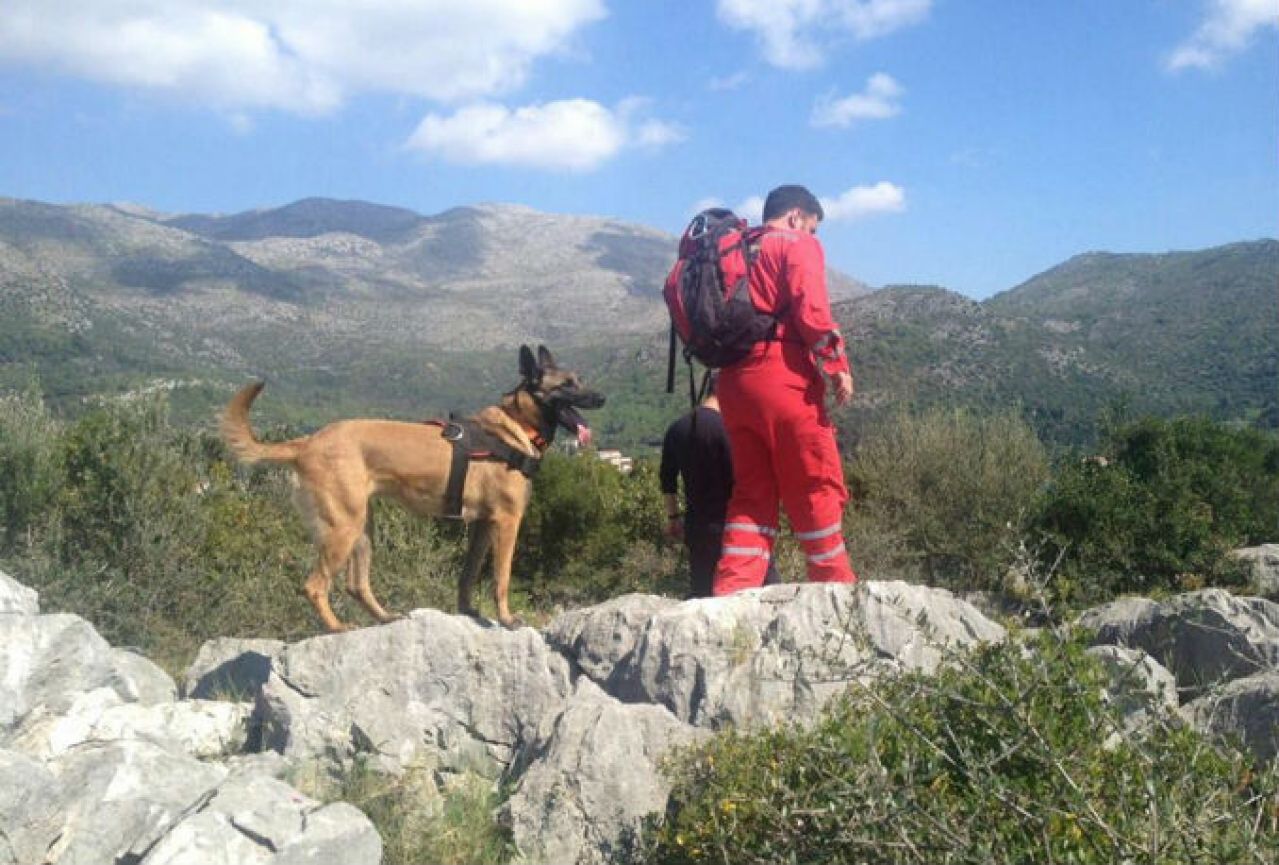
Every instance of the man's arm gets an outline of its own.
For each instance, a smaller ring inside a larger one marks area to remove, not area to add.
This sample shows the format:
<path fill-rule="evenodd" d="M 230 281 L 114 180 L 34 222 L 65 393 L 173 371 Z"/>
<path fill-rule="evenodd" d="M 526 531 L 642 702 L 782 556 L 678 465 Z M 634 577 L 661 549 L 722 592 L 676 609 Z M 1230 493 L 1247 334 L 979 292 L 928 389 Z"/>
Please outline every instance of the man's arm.
<path fill-rule="evenodd" d="M 678 537 L 682 535 L 682 513 L 677 493 L 680 464 L 679 456 L 680 444 L 677 430 L 678 422 L 669 427 L 664 438 L 659 473 L 659 482 L 663 497 L 666 516 L 664 532 L 669 537 Z"/>
<path fill-rule="evenodd" d="M 842 336 L 831 313 L 825 275 L 824 251 L 816 238 L 806 236 L 791 245 L 787 252 L 786 271 L 790 291 L 791 319 L 802 341 L 810 348 L 821 371 L 832 378 L 837 402 L 844 393 L 844 402 L 852 396 L 851 372 Z"/>

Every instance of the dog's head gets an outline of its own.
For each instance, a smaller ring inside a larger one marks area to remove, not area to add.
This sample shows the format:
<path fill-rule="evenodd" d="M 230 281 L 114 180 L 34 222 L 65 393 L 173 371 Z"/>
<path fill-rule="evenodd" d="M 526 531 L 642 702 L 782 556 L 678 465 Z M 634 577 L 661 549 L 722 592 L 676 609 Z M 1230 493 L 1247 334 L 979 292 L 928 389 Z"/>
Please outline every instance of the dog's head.
<path fill-rule="evenodd" d="M 535 423 L 544 439 L 549 442 L 553 437 L 555 428 L 559 426 L 574 434 L 579 444 L 585 446 L 591 441 L 591 430 L 577 410 L 600 408 L 606 402 L 603 395 L 584 386 L 577 373 L 559 368 L 550 352 L 543 346 L 538 346 L 537 355 L 525 344 L 520 350 L 520 372 L 523 379 L 520 387 L 531 395 L 541 415 Z"/>

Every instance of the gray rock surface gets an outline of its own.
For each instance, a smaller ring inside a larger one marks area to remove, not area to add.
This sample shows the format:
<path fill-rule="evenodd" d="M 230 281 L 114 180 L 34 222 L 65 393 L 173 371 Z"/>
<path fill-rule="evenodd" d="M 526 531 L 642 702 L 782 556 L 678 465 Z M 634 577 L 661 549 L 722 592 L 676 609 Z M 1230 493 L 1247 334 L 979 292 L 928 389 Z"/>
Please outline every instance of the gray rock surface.
<path fill-rule="evenodd" d="M 625 704 L 613 699 L 587 678 L 582 678 L 563 712 L 540 727 L 536 736 L 521 748 L 512 765 L 513 789 L 501 817 L 510 829 L 522 861 L 580 864 L 639 861 L 636 841 L 644 818 L 665 809 L 671 787 L 658 769 L 658 761 L 673 748 L 690 743 L 707 734 L 680 721 L 659 706 Z"/>
<path fill-rule="evenodd" d="M 567 611 L 555 618 L 545 630 L 544 635 L 548 642 L 571 659 L 579 670 L 597 682 L 605 682 L 619 662 L 632 651 L 643 629 L 656 613 L 676 607 L 679 602 L 666 597 L 641 594 L 626 594 L 591 607 Z"/>
<path fill-rule="evenodd" d="M 633 651 L 618 663 L 604 685 L 607 691 L 625 702 L 651 702 L 665 707 L 682 720 L 699 727 L 752 726 L 813 718 L 825 702 L 855 680 L 866 680 L 893 670 L 933 670 L 947 649 L 1005 639 L 1004 629 L 946 591 L 896 582 L 868 583 L 856 586 L 812 584 L 775 586 L 722 598 L 689 601 L 660 611 L 647 622 Z"/>
<path fill-rule="evenodd" d="M 1143 651 L 1112 645 L 1090 647 L 1087 652 L 1102 663 L 1109 677 L 1109 685 L 1106 692 L 1107 700 L 1123 714 L 1125 728 L 1132 729 L 1157 716 L 1166 716 L 1176 711 L 1179 706 L 1175 679 L 1169 671 Z"/>
<path fill-rule="evenodd" d="M 1177 682 L 1182 702 L 1195 699 L 1214 687 L 1232 680 L 1275 669 L 1279 664 L 1279 604 L 1255 597 L 1236 597 L 1221 589 L 1208 589 L 1157 602 L 1145 599 L 1124 599 L 1086 611 L 1079 619 L 1080 624 L 1096 632 L 1095 643 L 1120 645 L 1144 650 L 1172 672 Z"/>
<path fill-rule="evenodd" d="M 207 865 L 213 863 L 372 865 L 381 861 L 381 841 L 369 820 L 351 805 L 316 803 L 274 777 L 286 773 L 279 756 L 241 756 L 225 766 L 213 761 L 244 750 L 252 704 L 177 699 L 173 680 L 142 655 L 109 646 L 86 621 L 68 614 L 40 615 L 20 585 L 0 582 L 5 598 L 18 598 L 0 616 L 0 865 L 103 865 Z"/>
<path fill-rule="evenodd" d="M 21 584 L 4 572 L 0 570 L 0 615 L 14 613 L 22 615 L 34 615 L 39 612 L 38 593 L 34 590 Z"/>
<path fill-rule="evenodd" d="M 1250 565 L 1252 573 L 1253 587 L 1258 594 L 1268 599 L 1279 600 L 1279 544 L 1271 543 L 1234 550 L 1233 554 Z"/>
<path fill-rule="evenodd" d="M 58 780 L 43 762 L 18 752 L 0 749 L 0 865 L 27 865 L 44 862 L 46 852 L 60 836 L 64 821 L 61 787 Z"/>
<path fill-rule="evenodd" d="M 360 754 L 387 771 L 399 771 L 411 764 L 449 771 L 470 771 L 497 778 L 524 737 L 532 733 L 546 716 L 558 712 L 571 690 L 569 663 L 529 627 L 514 631 L 433 610 L 420 610 L 397 622 L 338 635 L 319 637 L 292 644 L 282 652 L 257 700 L 264 745 L 292 759 L 318 759 L 342 765 Z"/>
<path fill-rule="evenodd" d="M 286 645 L 283 641 L 264 639 L 218 638 L 204 643 L 185 673 L 182 692 L 185 697 L 200 699 L 228 699 L 233 701 L 250 700 L 269 677 L 273 662 L 283 651 Z"/>
<path fill-rule="evenodd" d="M 73 614 L 0 616 L 0 746 L 18 733 L 21 727 L 66 713 L 83 693 L 106 687 L 124 701 L 151 700 L 174 692 L 172 681 L 148 661 L 137 656 L 112 649 L 88 623 Z"/>
<path fill-rule="evenodd" d="M 1279 756 L 1279 671 L 1270 671 L 1232 681 L 1183 707 L 1183 713 L 1197 729 L 1239 741 L 1264 761 L 1271 760 Z"/>

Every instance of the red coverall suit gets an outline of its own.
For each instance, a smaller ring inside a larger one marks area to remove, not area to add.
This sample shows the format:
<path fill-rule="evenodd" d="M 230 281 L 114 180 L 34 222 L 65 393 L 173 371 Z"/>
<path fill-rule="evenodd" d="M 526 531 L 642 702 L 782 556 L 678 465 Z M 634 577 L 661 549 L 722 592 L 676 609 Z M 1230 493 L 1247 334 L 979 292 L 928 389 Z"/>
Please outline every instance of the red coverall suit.
<path fill-rule="evenodd" d="M 817 238 L 802 232 L 767 227 L 759 239 L 760 247 L 748 281 L 756 310 L 781 314 L 775 340 L 757 343 L 745 359 L 721 370 L 717 387 L 723 420 L 731 442 L 735 483 L 725 519 L 722 554 L 713 580 L 713 595 L 720 596 L 763 585 L 778 529 L 780 496 L 794 533 L 806 555 L 809 581 L 854 582 L 856 578 L 845 551 L 841 522 L 847 494 L 833 428 L 824 405 L 825 385 L 816 364 L 828 375 L 850 371 L 841 336 L 831 315 L 825 279 L 824 253 Z"/>

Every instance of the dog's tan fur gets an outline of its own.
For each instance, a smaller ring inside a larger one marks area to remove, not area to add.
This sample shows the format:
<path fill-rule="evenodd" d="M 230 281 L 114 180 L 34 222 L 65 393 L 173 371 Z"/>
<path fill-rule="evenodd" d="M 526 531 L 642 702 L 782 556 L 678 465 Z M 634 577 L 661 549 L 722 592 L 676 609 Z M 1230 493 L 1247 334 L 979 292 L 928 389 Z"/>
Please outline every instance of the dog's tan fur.
<path fill-rule="evenodd" d="M 311 435 L 280 443 L 261 443 L 254 434 L 248 418 L 251 405 L 264 386 L 261 382 L 248 385 L 233 397 L 221 417 L 221 435 L 240 461 L 290 464 L 296 476 L 296 501 L 313 535 L 318 554 L 316 564 L 305 581 L 304 592 L 327 630 L 334 632 L 348 629 L 332 612 L 328 597 L 333 578 L 346 567 L 346 589 L 379 623 L 396 619 L 377 601 L 370 584 L 372 546 L 366 530 L 370 497 L 381 495 L 395 499 L 411 511 L 424 516 L 442 516 L 453 448 L 434 425 L 374 419 L 357 419 L 334 422 Z M 521 521 L 529 501 L 531 482 L 524 474 L 499 461 L 475 461 L 470 465 L 462 495 L 462 518 L 470 524 L 468 549 L 458 586 L 458 611 L 477 616 L 472 600 L 474 584 L 487 553 L 493 552 L 494 595 L 499 622 L 510 628 L 518 623 L 509 610 L 508 594 L 512 560 Z M 484 429 L 525 454 L 540 456 L 548 443 L 535 446 L 542 411 L 531 392 L 519 388 L 475 416 Z M 541 349 L 548 364 L 537 372 L 544 393 L 567 381 L 578 382 L 574 373 L 557 370 L 549 354 Z"/>

